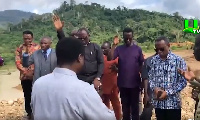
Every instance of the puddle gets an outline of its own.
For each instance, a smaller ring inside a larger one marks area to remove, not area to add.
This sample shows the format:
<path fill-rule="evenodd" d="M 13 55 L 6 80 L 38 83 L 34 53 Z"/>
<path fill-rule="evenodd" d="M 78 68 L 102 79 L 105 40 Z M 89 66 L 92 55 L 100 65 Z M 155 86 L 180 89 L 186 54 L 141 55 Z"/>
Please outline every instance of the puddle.
<path fill-rule="evenodd" d="M 21 82 L 19 79 L 19 71 L 16 70 L 15 72 L 11 72 L 11 74 L 8 73 L 10 72 L 5 73 L 7 72 L 3 72 L 3 74 L 0 74 L 0 101 L 3 100 L 10 100 L 18 98 L 23 98 L 23 93 L 20 83 L 21 85 L 20 81 Z"/>

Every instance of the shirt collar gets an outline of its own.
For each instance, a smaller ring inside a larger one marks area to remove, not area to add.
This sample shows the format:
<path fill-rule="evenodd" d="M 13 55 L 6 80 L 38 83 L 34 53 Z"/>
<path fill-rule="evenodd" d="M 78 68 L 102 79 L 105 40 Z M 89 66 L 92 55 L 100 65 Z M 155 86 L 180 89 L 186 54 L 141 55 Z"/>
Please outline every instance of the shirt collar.
<path fill-rule="evenodd" d="M 58 73 L 72 76 L 77 76 L 75 72 L 71 70 L 66 68 L 62 68 L 56 67 L 53 71 L 53 73 Z"/>
<path fill-rule="evenodd" d="M 91 43 L 89 41 L 88 44 L 87 44 L 83 46 L 87 46 Z"/>
<path fill-rule="evenodd" d="M 31 42 L 30 45 L 33 45 L 33 42 Z M 23 45 L 24 46 L 26 46 L 24 42 Z"/>
<path fill-rule="evenodd" d="M 167 59 L 165 60 L 169 60 L 171 58 L 172 52 L 170 50 L 167 56 Z M 155 57 L 161 59 L 159 55 L 160 54 L 155 55 L 158 57 Z"/>
<path fill-rule="evenodd" d="M 51 52 L 51 48 L 49 48 L 49 50 L 48 48 L 46 52 L 49 53 Z M 44 50 L 41 51 L 44 52 Z"/>

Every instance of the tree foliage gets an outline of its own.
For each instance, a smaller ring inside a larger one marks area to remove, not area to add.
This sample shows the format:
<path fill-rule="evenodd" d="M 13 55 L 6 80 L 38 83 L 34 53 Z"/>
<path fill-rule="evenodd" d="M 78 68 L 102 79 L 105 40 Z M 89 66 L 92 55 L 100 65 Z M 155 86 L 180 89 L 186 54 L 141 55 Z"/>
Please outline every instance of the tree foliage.
<path fill-rule="evenodd" d="M 187 40 L 189 41 L 193 41 L 195 36 L 192 34 L 183 34 L 182 30 L 184 29 L 184 18 L 180 16 L 177 12 L 171 15 L 164 13 L 154 12 L 150 12 L 145 10 L 137 9 L 129 9 L 125 7 L 118 6 L 118 7 L 112 10 L 101 5 L 96 3 L 92 3 L 89 6 L 87 2 L 76 5 L 75 0 L 70 0 L 70 4 L 64 1 L 59 8 L 55 9 L 52 13 L 58 14 L 65 23 L 64 32 L 69 33 L 73 30 L 81 27 L 85 27 L 89 29 L 92 41 L 100 44 L 104 41 L 108 40 L 111 41 L 116 34 L 122 35 L 122 30 L 126 27 L 131 27 L 134 31 L 134 37 L 140 45 L 147 45 L 141 48 L 153 49 L 148 47 L 153 45 L 153 43 L 156 38 L 163 35 L 168 37 L 171 42 L 178 41 L 183 41 Z M 35 15 L 31 16 L 27 21 L 25 19 L 16 25 L 9 25 L 9 29 L 6 31 L 0 32 L 0 53 L 8 55 L 12 55 L 17 46 L 22 43 L 22 32 L 25 30 L 29 30 L 33 31 L 35 41 L 38 42 L 42 36 L 49 36 L 53 38 L 54 46 L 57 42 L 57 38 L 55 29 L 52 22 L 52 15 L 49 13 L 41 15 Z M 11 59 L 9 56 L 9 60 L 13 60 L 13 56 Z M 192 22 L 190 22 L 190 26 L 192 26 Z"/>

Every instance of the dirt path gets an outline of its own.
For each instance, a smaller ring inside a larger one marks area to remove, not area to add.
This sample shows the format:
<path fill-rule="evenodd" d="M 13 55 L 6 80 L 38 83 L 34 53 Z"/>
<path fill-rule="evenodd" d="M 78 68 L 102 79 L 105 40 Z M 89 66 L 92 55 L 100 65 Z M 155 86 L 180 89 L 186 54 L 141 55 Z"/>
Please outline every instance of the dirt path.
<path fill-rule="evenodd" d="M 16 69 L 14 72 L 11 72 L 11 75 L 4 75 L 0 74 L 0 115 L 0 120 L 21 120 L 24 115 L 23 94 L 23 93 L 21 89 L 19 77 L 19 73 Z M 182 107 L 183 105 L 182 114 L 182 120 L 187 120 L 193 118 L 194 108 L 195 103 L 193 99 L 191 97 L 191 89 L 188 85 L 182 92 Z M 182 57 L 186 60 L 187 65 L 191 67 L 193 71 L 194 70 L 200 70 L 200 62 L 196 61 L 193 56 L 192 51 L 188 51 L 186 50 L 184 51 L 175 51 L 174 53 Z M 153 53 L 145 53 L 145 57 L 147 57 L 153 55 Z M 22 99 L 17 99 L 17 98 L 21 98 Z M 1 101 L 2 100 L 7 100 L 5 101 Z"/>
<path fill-rule="evenodd" d="M 18 98 L 23 98 L 23 93 L 20 89 L 21 85 L 20 87 L 19 72 L 17 71 L 13 72 L 11 72 L 11 75 L 0 75 L 0 101 L 3 100 L 12 100 Z"/>

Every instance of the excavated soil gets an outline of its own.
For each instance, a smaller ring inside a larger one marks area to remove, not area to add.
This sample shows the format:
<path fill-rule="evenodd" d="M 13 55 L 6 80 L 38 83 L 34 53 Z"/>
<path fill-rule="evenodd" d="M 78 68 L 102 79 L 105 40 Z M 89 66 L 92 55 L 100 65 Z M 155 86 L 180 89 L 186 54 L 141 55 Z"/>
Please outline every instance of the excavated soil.
<path fill-rule="evenodd" d="M 26 115 L 24 109 L 24 102 L 23 97 L 20 93 L 20 95 L 14 99 L 10 100 L 6 99 L 7 100 L 3 100 L 1 99 L 5 99 L 1 96 L 0 97 L 1 102 L 0 103 L 0 120 L 26 120 Z M 195 104 L 194 100 L 191 97 L 191 86 L 190 88 L 188 84 L 187 87 L 181 92 L 182 104 L 182 120 L 194 119 L 193 118 L 194 108 Z M 175 53 L 182 57 L 186 60 L 188 66 L 190 66 L 193 71 L 197 71 L 194 73 L 199 76 L 200 72 L 196 72 L 199 70 L 200 70 L 200 62 L 196 61 L 192 55 L 192 51 L 179 51 L 177 52 L 173 52 Z M 22 89 L 20 84 L 19 82 L 14 86 L 11 88 L 14 89 L 18 92 L 20 91 L 22 94 Z M 12 79 L 20 80 L 14 76 L 13 75 L 12 71 L 10 75 L 7 74 L 6 77 L 7 80 Z M 2 79 L 5 75 L 0 75 L 0 82 L 4 80 Z M 152 117 L 152 120 L 155 120 L 155 113 Z M 153 54 L 145 54 L 145 56 L 149 56 Z M 18 71 L 15 71 L 14 74 L 18 74 Z M 5 91 L 1 91 L 0 94 L 4 92 Z M 16 93 L 12 93 L 11 95 L 13 94 L 14 95 Z M 1 84 L 3 84 L 2 82 Z M 8 95 L 10 95 L 9 93 Z M 7 98 L 6 96 L 5 98 Z M 9 97 L 11 98 L 13 97 Z"/>

